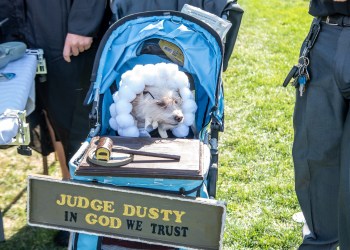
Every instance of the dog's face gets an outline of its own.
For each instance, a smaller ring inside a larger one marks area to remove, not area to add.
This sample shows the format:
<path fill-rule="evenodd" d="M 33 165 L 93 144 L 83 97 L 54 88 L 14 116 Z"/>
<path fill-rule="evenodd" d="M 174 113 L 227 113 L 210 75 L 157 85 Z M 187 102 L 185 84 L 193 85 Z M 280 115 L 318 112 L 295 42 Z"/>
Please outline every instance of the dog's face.
<path fill-rule="evenodd" d="M 137 121 L 138 123 L 138 127 L 146 125 L 147 127 L 147 120 L 154 124 L 156 123 L 158 127 L 164 130 L 172 129 L 182 122 L 184 117 L 181 108 L 182 100 L 178 92 L 174 90 L 163 87 L 157 87 L 147 86 L 142 93 L 137 96 L 132 103 L 133 107 L 132 113 Z"/>

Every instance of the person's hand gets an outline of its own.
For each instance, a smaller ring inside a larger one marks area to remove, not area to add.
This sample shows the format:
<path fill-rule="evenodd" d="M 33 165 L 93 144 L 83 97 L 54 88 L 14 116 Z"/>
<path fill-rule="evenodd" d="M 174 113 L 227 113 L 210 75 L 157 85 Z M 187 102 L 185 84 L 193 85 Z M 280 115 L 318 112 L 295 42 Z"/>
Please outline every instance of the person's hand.
<path fill-rule="evenodd" d="M 77 56 L 84 51 L 89 49 L 90 48 L 93 41 L 92 37 L 87 37 L 74 34 L 68 33 L 66 37 L 63 53 L 64 60 L 68 62 L 71 62 L 70 56 Z"/>

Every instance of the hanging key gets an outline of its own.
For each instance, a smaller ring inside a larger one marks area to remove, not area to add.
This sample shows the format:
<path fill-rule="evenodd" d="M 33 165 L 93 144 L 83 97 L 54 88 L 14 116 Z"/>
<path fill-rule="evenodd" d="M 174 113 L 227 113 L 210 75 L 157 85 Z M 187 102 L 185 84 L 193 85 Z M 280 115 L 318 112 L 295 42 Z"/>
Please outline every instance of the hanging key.
<path fill-rule="evenodd" d="M 309 60 L 307 57 L 303 56 L 302 55 L 299 59 L 299 65 L 298 63 L 299 69 L 299 73 L 298 80 L 297 82 L 300 95 L 302 98 L 303 93 L 305 92 L 307 80 L 308 82 L 310 78 L 309 75 L 307 68 L 309 64 Z"/>
<path fill-rule="evenodd" d="M 302 72 L 303 73 L 307 74 L 307 78 L 308 76 L 307 68 L 309 65 L 309 58 L 305 56 L 303 56 L 299 58 L 299 65 L 302 67 L 300 68 Z"/>
<path fill-rule="evenodd" d="M 305 87 L 307 79 L 307 76 L 304 74 L 303 74 L 299 76 L 298 79 L 299 89 L 300 97 L 302 97 L 302 96 L 305 91 Z"/>
<path fill-rule="evenodd" d="M 292 81 L 292 86 L 297 87 L 299 86 L 299 82 L 298 81 L 300 74 L 299 72 L 301 71 L 299 69 L 297 74 L 296 72 L 296 78 L 295 76 L 293 83 Z"/>

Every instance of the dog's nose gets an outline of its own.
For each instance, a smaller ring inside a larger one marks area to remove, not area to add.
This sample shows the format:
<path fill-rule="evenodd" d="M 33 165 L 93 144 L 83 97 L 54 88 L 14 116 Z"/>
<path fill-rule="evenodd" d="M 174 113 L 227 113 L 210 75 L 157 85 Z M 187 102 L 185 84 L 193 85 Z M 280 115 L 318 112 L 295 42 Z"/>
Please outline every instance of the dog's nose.
<path fill-rule="evenodd" d="M 175 115 L 174 118 L 177 122 L 181 122 L 183 119 L 183 115 Z"/>

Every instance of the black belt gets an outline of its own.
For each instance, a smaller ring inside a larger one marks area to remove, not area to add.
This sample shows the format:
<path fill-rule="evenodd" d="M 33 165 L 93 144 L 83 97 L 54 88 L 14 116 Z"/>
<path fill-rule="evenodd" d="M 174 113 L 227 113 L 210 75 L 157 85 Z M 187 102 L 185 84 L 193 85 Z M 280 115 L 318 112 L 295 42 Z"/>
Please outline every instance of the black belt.
<path fill-rule="evenodd" d="M 334 15 L 330 16 L 326 16 L 321 18 L 321 21 L 330 25 L 335 25 L 345 27 L 350 27 L 350 16 L 340 15 Z"/>

